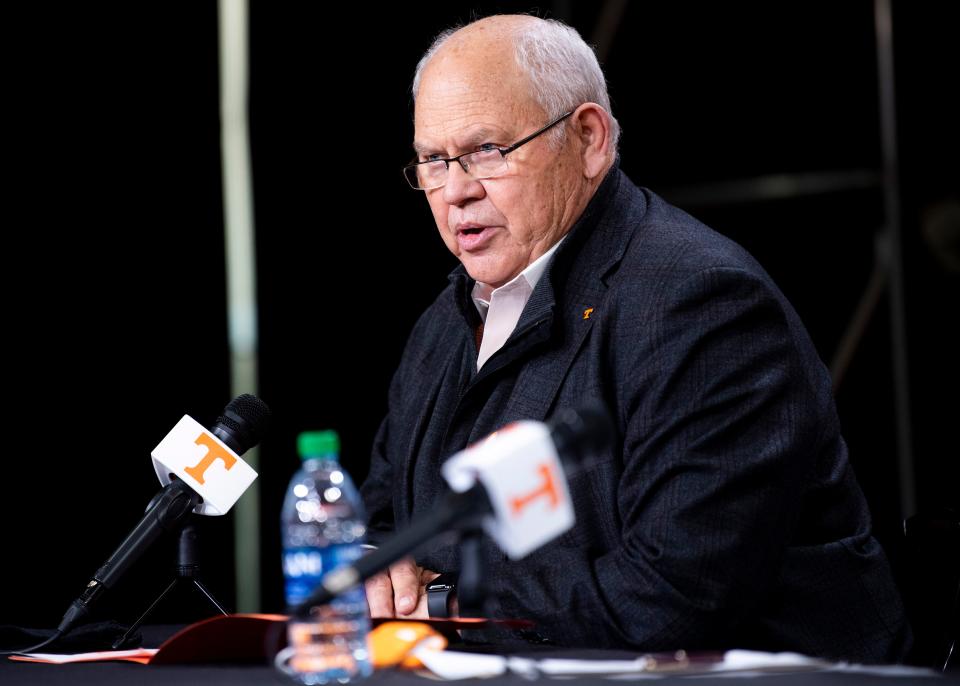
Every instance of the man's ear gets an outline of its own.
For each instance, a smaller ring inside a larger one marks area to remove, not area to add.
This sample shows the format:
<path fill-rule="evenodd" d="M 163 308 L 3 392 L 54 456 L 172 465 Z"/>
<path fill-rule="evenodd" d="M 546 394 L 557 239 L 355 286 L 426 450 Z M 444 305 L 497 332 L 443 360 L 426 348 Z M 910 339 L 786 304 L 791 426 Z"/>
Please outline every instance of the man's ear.
<path fill-rule="evenodd" d="M 592 180 L 606 171 L 613 154 L 612 149 L 612 129 L 610 116 L 604 108 L 595 103 L 584 103 L 577 108 L 571 116 L 571 120 L 580 139 L 583 171 L 585 177 Z"/>

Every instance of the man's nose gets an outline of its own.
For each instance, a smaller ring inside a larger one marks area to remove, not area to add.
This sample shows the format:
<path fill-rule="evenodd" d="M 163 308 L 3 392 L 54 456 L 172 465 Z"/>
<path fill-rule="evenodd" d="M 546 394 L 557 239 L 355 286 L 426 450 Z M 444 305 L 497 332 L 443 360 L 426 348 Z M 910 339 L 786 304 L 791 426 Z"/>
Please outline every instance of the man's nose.
<path fill-rule="evenodd" d="M 482 197 L 485 191 L 483 185 L 471 175 L 465 171 L 459 163 L 451 163 L 448 168 L 447 179 L 443 189 L 443 198 L 446 203 L 453 205 L 459 205 L 468 200 Z"/>

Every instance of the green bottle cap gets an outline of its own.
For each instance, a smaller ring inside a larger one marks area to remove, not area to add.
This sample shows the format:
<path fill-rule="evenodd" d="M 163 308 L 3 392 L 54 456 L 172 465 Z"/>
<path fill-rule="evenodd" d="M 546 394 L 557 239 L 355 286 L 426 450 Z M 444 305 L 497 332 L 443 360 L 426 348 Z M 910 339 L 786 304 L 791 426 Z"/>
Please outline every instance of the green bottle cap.
<path fill-rule="evenodd" d="M 340 441 L 337 432 L 333 430 L 327 430 L 325 431 L 313 431 L 300 433 L 297 440 L 298 452 L 302 460 L 331 455 L 335 456 L 339 455 L 340 447 Z"/>

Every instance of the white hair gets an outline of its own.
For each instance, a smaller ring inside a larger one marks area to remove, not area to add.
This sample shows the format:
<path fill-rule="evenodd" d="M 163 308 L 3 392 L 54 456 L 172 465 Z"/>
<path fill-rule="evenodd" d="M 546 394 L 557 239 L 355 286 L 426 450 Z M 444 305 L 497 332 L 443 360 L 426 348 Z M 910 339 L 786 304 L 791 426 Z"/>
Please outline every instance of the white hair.
<path fill-rule="evenodd" d="M 550 119 L 555 119 L 586 102 L 598 103 L 610 115 L 612 150 L 616 150 L 620 134 L 619 124 L 613 116 L 604 76 L 594 52 L 575 29 L 557 20 L 531 17 L 536 20 L 511 28 L 514 37 L 516 62 L 528 79 L 531 87 L 531 94 Z M 457 26 L 445 30 L 438 34 L 417 65 L 412 86 L 414 102 L 417 96 L 424 68 L 449 38 L 466 26 Z M 564 133 L 563 126 L 547 132 L 553 143 L 558 144 Z"/>

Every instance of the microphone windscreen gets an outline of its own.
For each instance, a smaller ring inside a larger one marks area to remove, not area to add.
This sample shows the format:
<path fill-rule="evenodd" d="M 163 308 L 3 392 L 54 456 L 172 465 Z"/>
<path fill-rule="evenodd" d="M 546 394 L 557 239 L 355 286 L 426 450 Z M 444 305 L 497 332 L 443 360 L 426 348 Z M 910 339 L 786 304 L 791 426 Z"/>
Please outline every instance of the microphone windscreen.
<path fill-rule="evenodd" d="M 547 423 L 558 454 L 568 474 L 584 467 L 589 467 L 589 463 L 612 445 L 616 436 L 616 429 L 604 405 L 597 401 L 576 408 L 568 407 L 559 409 Z"/>
<path fill-rule="evenodd" d="M 233 449 L 237 454 L 242 455 L 250 448 L 259 443 L 269 424 L 271 416 L 271 412 L 265 402 L 251 394 L 243 394 L 233 399 L 225 408 L 222 415 L 218 418 L 212 431 Z"/>

